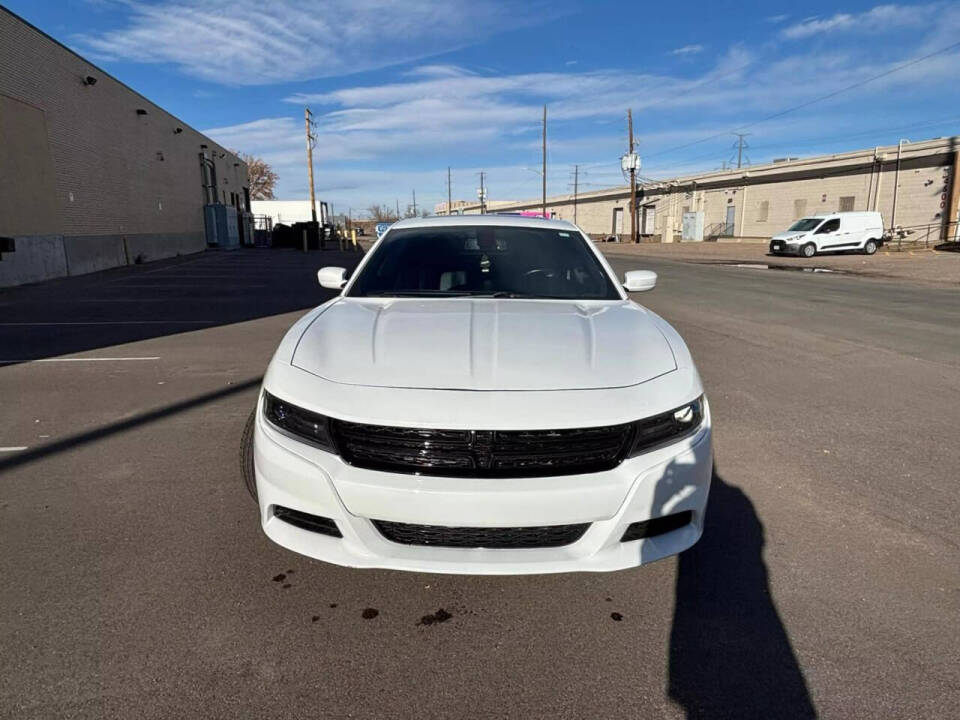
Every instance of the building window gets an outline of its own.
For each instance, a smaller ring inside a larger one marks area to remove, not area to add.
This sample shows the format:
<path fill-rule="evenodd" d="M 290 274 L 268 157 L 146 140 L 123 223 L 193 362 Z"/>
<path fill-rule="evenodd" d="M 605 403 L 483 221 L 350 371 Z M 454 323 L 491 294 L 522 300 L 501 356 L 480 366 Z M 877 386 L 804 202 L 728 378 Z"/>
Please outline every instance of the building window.
<path fill-rule="evenodd" d="M 756 221 L 760 223 L 764 223 L 768 222 L 769 210 L 769 200 L 764 200 L 758 204 L 758 209 Z"/>
<path fill-rule="evenodd" d="M 839 199 L 839 212 L 851 212 L 854 210 L 855 196 L 841 196 Z"/>
<path fill-rule="evenodd" d="M 794 219 L 798 219 L 804 217 L 807 211 L 807 199 L 794 199 Z"/>

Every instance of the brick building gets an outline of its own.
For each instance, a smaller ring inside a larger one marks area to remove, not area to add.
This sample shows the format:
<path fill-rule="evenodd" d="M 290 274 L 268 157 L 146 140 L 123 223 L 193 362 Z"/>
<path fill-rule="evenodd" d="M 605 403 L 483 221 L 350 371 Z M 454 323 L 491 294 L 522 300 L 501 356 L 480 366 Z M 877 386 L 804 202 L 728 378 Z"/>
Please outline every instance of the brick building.
<path fill-rule="evenodd" d="M 956 238 L 960 196 L 960 136 L 808 158 L 793 158 L 784 161 L 642 183 L 637 213 L 639 232 L 643 240 L 669 242 L 683 240 L 683 216 L 688 213 L 702 213 L 703 235 L 698 240 L 765 241 L 802 216 L 842 210 L 881 212 L 885 227 L 909 228 L 914 239 L 928 237 L 936 241 Z M 573 221 L 594 237 L 618 236 L 629 240 L 629 187 L 618 187 L 578 195 L 575 203 L 572 194 L 547 198 L 547 210 L 557 217 Z M 498 211 L 540 210 L 540 199 L 498 205 Z M 474 202 L 460 211 L 470 214 L 480 211 Z"/>
<path fill-rule="evenodd" d="M 205 206 L 212 222 L 225 218 L 233 229 L 243 226 L 234 222 L 249 206 L 245 165 L 239 158 L 17 16 L 0 7 L 0 287 L 201 251 L 207 246 Z"/>

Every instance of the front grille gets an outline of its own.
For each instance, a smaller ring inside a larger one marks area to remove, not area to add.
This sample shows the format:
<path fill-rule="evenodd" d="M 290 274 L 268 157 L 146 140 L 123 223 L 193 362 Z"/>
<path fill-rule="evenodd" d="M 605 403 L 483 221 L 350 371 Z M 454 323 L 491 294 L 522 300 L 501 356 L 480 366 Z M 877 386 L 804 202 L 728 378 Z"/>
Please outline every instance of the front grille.
<path fill-rule="evenodd" d="M 346 462 L 362 468 L 395 472 L 460 477 L 521 477 L 586 473 L 608 470 L 619 464 L 628 450 L 633 431 L 633 423 L 577 429 L 520 431 L 480 431 L 423 429 L 360 424 L 330 418 L 330 426 L 340 454 Z"/>
<path fill-rule="evenodd" d="M 374 520 L 374 525 L 385 538 L 393 542 L 408 545 L 462 548 L 511 549 L 560 547 L 580 540 L 590 523 L 534 527 L 513 527 L 493 528 L 433 526 Z"/>

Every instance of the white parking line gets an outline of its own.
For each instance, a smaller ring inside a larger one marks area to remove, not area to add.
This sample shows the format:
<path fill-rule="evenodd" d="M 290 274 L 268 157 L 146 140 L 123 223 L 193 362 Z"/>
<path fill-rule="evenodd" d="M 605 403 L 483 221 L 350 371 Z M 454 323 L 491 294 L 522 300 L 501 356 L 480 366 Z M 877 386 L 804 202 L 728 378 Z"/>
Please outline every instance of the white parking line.
<path fill-rule="evenodd" d="M 159 360 L 160 356 L 146 356 L 142 357 L 83 357 L 77 358 L 73 357 L 53 358 L 46 358 L 31 360 L 0 360 L 0 364 L 36 363 L 75 362 L 102 362 L 107 361 L 111 362 L 134 361 L 148 361 Z"/>
<path fill-rule="evenodd" d="M 64 322 L 0 322 L 0 327 L 28 326 L 77 326 L 100 325 L 138 325 L 157 324 L 161 325 L 180 324 L 216 324 L 220 322 L 216 320 L 140 320 L 138 321 L 86 321 Z"/>
<path fill-rule="evenodd" d="M 12 446 L 8 447 L 0 447 L 0 452 L 15 452 L 27 450 L 29 446 Z"/>

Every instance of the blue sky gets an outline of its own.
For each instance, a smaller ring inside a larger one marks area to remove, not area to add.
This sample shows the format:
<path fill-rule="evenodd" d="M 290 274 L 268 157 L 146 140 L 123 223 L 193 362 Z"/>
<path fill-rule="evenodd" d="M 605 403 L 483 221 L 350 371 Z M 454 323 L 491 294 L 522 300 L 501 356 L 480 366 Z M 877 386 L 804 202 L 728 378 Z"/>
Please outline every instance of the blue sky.
<path fill-rule="evenodd" d="M 280 174 L 279 199 L 307 197 L 302 107 L 308 103 L 317 117 L 319 136 L 315 157 L 318 196 L 354 213 L 374 203 L 407 205 L 414 187 L 421 207 L 446 199 L 446 167 L 452 166 L 454 198 L 475 198 L 479 170 L 486 170 L 490 199 L 519 199 L 539 196 L 540 118 L 544 102 L 549 106 L 548 193 L 569 192 L 574 164 L 580 164 L 582 191 L 622 184 L 618 158 L 626 148 L 626 108 L 632 106 L 644 177 L 659 178 L 718 167 L 735 156 L 733 130 L 748 125 L 749 161 L 756 163 L 787 155 L 811 155 L 960 133 L 960 47 L 849 91 L 770 120 L 764 118 L 882 73 L 960 40 L 960 3 L 793 2 L 687 3 L 460 0 L 333 0 L 325 2 L 231 0 L 3 0 L 9 8 L 181 118 L 225 145 L 266 158 Z"/>

